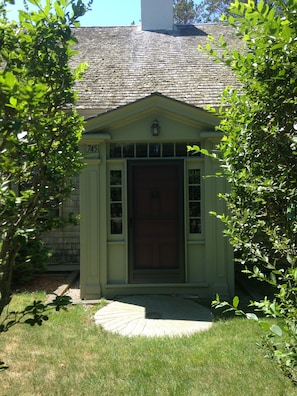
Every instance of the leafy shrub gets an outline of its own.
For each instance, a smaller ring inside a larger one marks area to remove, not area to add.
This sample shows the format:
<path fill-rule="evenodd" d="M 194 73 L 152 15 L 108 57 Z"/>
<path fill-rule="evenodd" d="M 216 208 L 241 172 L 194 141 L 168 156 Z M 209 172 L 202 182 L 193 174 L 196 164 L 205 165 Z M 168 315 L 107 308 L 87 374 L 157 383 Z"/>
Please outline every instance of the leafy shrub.
<path fill-rule="evenodd" d="M 297 190 L 297 90 L 296 86 L 297 20 L 296 0 L 283 1 L 275 0 L 272 7 L 270 2 L 249 0 L 245 3 L 235 0 L 230 7 L 229 25 L 234 28 L 234 34 L 241 40 L 237 50 L 230 47 L 222 36 L 219 41 L 220 51 L 213 50 L 211 43 L 206 45 L 206 51 L 217 60 L 231 66 L 241 84 L 240 91 L 234 88 L 225 90 L 222 100 L 224 106 L 221 110 L 222 120 L 218 129 L 224 134 L 218 148 L 220 155 L 211 155 L 220 161 L 223 173 L 230 185 L 230 193 L 220 195 L 226 202 L 228 214 L 215 214 L 226 226 L 226 233 L 235 251 L 240 253 L 238 257 L 241 267 L 249 276 L 273 285 L 277 290 L 272 298 L 265 298 L 261 301 L 254 301 L 251 305 L 269 317 L 277 320 L 272 326 L 266 320 L 259 323 L 268 331 L 266 341 L 273 356 L 289 376 L 297 383 Z M 239 314 L 243 314 L 252 319 L 259 320 L 255 314 L 246 314 L 238 309 L 239 298 L 235 296 L 232 303 L 222 302 L 218 299 L 213 303 L 217 307 L 225 306 Z"/>
<path fill-rule="evenodd" d="M 38 273 L 43 272 L 47 269 L 47 265 L 50 254 L 49 250 L 39 236 L 35 235 L 28 238 L 23 237 L 20 241 L 21 247 L 16 257 L 13 269 L 12 282 L 14 286 L 18 286 L 22 285 L 31 280 L 34 274 Z"/>

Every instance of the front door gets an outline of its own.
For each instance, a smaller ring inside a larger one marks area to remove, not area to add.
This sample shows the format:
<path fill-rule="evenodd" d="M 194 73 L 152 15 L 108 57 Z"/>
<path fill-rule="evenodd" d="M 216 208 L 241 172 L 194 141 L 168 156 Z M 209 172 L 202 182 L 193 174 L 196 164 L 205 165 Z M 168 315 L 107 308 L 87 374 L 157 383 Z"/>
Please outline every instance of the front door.
<path fill-rule="evenodd" d="M 183 219 L 183 161 L 151 161 L 135 162 L 131 161 L 129 165 L 129 247 L 130 283 L 164 283 L 183 282 L 184 278 Z"/>

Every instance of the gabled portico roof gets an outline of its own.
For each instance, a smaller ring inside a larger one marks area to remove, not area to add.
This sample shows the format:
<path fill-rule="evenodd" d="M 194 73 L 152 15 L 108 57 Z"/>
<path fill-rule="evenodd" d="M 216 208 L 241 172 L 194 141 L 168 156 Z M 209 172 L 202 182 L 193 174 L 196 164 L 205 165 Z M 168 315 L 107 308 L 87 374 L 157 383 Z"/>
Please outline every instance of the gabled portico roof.
<path fill-rule="evenodd" d="M 190 125 L 203 127 L 204 131 L 213 130 L 216 125 L 218 125 L 219 121 L 218 117 L 211 113 L 205 110 L 165 96 L 157 92 L 152 94 L 121 107 L 110 111 L 86 118 L 86 131 L 85 135 L 96 132 L 106 132 L 109 128 L 113 128 L 134 122 L 146 116 L 151 116 L 152 119 L 157 118 L 163 115 L 180 122 Z"/>

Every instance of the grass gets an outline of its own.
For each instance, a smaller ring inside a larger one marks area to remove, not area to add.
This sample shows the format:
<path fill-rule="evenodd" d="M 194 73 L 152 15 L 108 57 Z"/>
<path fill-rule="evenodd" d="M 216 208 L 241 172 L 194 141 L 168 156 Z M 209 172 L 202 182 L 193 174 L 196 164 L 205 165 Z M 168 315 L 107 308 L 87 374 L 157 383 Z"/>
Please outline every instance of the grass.
<path fill-rule="evenodd" d="M 261 337 L 262 331 L 256 323 L 239 318 L 230 318 L 217 321 L 210 330 L 189 337 L 173 338 L 127 338 L 107 333 L 93 323 L 93 315 L 99 307 L 72 306 L 67 312 L 50 314 L 50 320 L 41 327 L 17 326 L 1 336 L 0 342 L 1 358 L 10 368 L 0 373 L 0 396 L 49 396 L 84 396 L 113 396 L 165 396 L 169 395 L 184 396 L 252 396 L 257 395 L 266 396 L 297 395 L 297 390 L 289 380 L 283 376 L 274 362 L 264 357 L 263 351 L 257 344 Z M 44 298 L 43 294 L 27 294 L 16 296 L 14 304 L 21 306 L 35 298 Z"/>

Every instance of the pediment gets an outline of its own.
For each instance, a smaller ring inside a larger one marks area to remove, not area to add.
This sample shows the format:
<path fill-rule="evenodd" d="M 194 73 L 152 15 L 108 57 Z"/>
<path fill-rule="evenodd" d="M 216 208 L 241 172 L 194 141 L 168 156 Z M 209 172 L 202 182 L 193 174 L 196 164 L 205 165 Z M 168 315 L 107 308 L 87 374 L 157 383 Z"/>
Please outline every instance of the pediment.
<path fill-rule="evenodd" d="M 201 108 L 189 105 L 185 103 L 170 98 L 158 93 L 154 93 L 150 95 L 133 102 L 129 104 L 104 113 L 88 117 L 86 120 L 86 134 L 99 133 L 107 133 L 112 129 L 124 127 L 126 125 L 134 123 L 144 118 L 149 116 L 153 119 L 162 116 L 169 118 L 174 121 L 187 125 L 200 128 L 206 131 L 213 131 L 219 123 L 219 117 Z"/>

